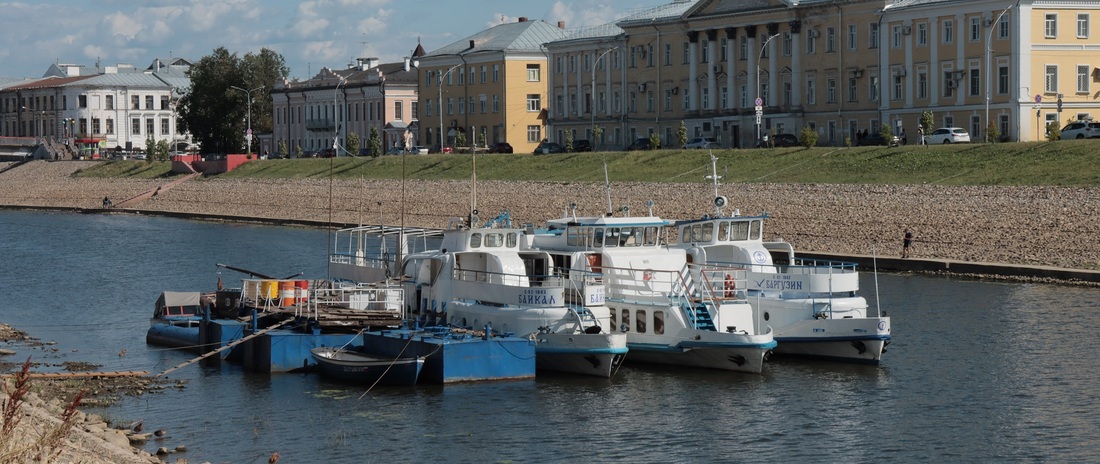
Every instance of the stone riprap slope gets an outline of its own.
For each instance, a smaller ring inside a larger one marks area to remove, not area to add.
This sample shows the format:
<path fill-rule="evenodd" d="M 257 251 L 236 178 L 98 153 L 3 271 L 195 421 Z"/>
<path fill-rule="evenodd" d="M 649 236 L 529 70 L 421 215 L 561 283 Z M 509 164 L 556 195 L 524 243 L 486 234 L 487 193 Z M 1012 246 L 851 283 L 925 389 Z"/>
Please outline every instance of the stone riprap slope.
<path fill-rule="evenodd" d="M 894 185 L 772 184 L 724 184 L 720 190 L 743 215 L 769 214 L 765 238 L 788 240 L 797 250 L 859 255 L 899 256 L 903 232 L 910 227 L 916 235 L 913 257 L 1013 264 L 1047 265 L 1080 269 L 1100 269 L 1100 248 L 1093 236 L 1100 227 L 1100 188 Z M 230 216 L 331 222 L 443 227 L 451 217 L 464 217 L 470 209 L 471 185 L 466 181 L 338 180 L 320 179 L 290 180 L 212 179 L 188 181 L 137 205 L 133 209 Z M 98 208 L 104 196 L 120 201 L 169 182 L 165 180 L 97 179 L 69 177 L 88 162 L 34 162 L 0 174 L 0 205 Z M 609 210 L 605 185 L 586 183 L 478 181 L 477 206 L 483 221 L 508 208 L 515 222 L 540 224 L 549 218 L 560 217 L 576 202 L 578 215 L 599 215 Z M 666 219 L 694 218 L 712 212 L 712 186 L 705 184 L 644 183 L 612 183 L 611 209 L 627 206 L 631 215 L 645 215 L 647 199 L 655 201 L 654 214 Z"/>

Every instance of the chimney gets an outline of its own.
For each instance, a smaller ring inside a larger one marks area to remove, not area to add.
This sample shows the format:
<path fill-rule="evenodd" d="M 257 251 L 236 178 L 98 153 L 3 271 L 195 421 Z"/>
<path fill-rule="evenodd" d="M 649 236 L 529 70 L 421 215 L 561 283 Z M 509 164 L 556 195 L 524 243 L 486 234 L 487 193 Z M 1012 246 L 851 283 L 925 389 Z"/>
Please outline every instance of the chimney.
<path fill-rule="evenodd" d="M 527 17 L 522 17 L 522 16 L 518 18 L 518 22 L 521 23 L 529 21 Z"/>
<path fill-rule="evenodd" d="M 558 20 L 557 25 L 559 28 L 560 29 L 565 29 L 565 21 L 559 21 Z"/>
<path fill-rule="evenodd" d="M 475 46 L 475 41 L 471 39 L 470 41 L 469 39 L 469 48 L 467 49 L 473 49 Z"/>

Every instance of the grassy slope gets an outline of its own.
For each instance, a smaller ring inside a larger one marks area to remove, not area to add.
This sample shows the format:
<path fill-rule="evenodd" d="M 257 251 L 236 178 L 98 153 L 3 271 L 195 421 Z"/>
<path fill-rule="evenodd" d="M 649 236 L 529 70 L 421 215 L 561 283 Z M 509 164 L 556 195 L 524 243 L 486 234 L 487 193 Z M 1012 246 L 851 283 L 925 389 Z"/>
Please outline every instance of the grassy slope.
<path fill-rule="evenodd" d="M 835 148 L 789 148 L 765 150 L 715 150 L 724 183 L 736 182 L 981 185 L 1031 185 L 1100 187 L 1100 140 L 931 146 Z M 649 152 L 616 152 L 544 155 L 516 154 L 485 154 L 476 156 L 477 178 L 483 180 L 519 180 L 603 182 L 603 163 L 607 163 L 610 180 L 617 182 L 642 181 L 669 182 L 704 182 L 710 166 L 708 151 L 661 150 Z M 403 169 L 407 178 L 428 179 L 468 179 L 471 171 L 471 155 L 412 155 L 404 157 L 318 159 L 253 161 L 219 177 L 229 178 L 326 178 L 331 174 L 335 178 L 401 178 Z M 94 177 L 127 177 L 150 178 L 169 175 L 170 163 L 149 163 L 142 161 L 113 161 L 84 170 L 79 175 Z"/>

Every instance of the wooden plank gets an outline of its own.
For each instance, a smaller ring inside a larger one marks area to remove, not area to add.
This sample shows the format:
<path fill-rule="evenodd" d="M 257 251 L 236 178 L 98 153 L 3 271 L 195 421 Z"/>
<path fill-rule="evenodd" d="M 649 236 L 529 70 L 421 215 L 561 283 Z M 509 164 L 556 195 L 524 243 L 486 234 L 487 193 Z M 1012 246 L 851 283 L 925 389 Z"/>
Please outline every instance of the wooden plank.
<path fill-rule="evenodd" d="M 116 371 L 100 372 L 90 371 L 88 372 L 75 372 L 53 373 L 29 373 L 29 378 L 41 378 L 45 379 L 60 378 L 81 378 L 102 377 L 106 378 L 129 377 L 138 377 L 147 375 L 149 371 Z M 4 378 L 13 377 L 17 374 L 5 374 L 0 376 Z"/>

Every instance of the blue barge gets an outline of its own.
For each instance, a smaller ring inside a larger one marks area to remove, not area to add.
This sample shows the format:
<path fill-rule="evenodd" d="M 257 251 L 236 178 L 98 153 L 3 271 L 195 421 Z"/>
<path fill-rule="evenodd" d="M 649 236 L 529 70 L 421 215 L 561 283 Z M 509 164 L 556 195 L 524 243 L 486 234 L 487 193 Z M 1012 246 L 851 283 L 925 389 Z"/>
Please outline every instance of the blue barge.
<path fill-rule="evenodd" d="M 367 332 L 363 334 L 363 346 L 365 351 L 379 356 L 396 357 L 426 357 L 420 376 L 420 383 L 448 384 L 458 382 L 488 380 L 523 379 L 535 377 L 535 342 L 527 338 L 507 334 L 486 336 L 484 332 L 476 332 L 448 327 L 428 327 L 421 329 L 398 329 Z"/>

